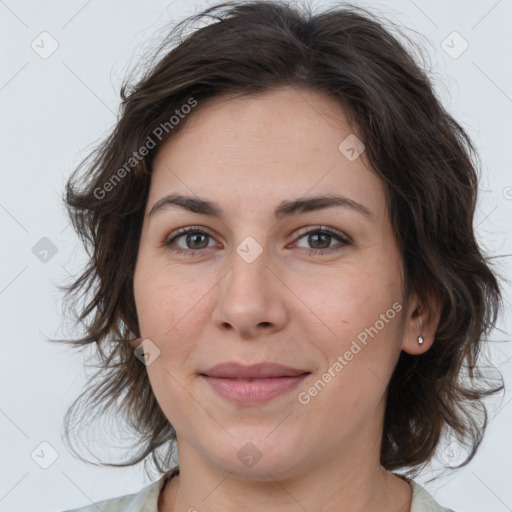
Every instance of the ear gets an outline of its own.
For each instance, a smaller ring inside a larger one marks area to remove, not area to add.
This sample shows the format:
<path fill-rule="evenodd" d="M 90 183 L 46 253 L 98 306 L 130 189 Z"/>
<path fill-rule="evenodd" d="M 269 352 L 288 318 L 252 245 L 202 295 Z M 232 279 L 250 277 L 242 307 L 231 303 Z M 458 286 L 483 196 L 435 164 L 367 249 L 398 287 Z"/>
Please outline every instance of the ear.
<path fill-rule="evenodd" d="M 143 338 L 139 337 L 135 339 L 130 341 L 130 345 L 135 349 L 141 344 Z"/>
<path fill-rule="evenodd" d="M 440 321 L 442 302 L 440 295 L 433 292 L 429 292 L 426 302 L 420 299 L 416 293 L 412 293 L 408 302 L 408 306 L 406 314 L 404 331 L 401 350 L 413 355 L 418 355 L 427 352 L 434 342 L 434 338 Z M 420 344 L 418 341 L 418 336 L 422 336 L 424 341 Z"/>

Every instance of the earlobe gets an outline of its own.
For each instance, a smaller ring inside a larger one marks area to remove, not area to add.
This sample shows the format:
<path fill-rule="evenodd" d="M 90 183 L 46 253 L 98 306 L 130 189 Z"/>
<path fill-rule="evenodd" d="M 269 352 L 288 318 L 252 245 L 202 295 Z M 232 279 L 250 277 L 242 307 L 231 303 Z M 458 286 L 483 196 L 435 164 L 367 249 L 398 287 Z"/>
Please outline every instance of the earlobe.
<path fill-rule="evenodd" d="M 434 336 L 425 336 L 424 334 L 408 335 L 404 332 L 404 337 L 402 345 L 402 350 L 412 355 L 418 355 L 424 353 L 429 350 L 432 345 L 434 340 Z"/>
<path fill-rule="evenodd" d="M 130 345 L 135 349 L 141 344 L 142 340 L 142 338 L 140 337 L 138 337 L 133 340 L 130 340 Z"/>
<path fill-rule="evenodd" d="M 402 344 L 402 350 L 412 355 L 418 355 L 427 352 L 434 342 L 436 332 L 439 324 L 441 307 L 439 300 L 433 294 L 428 297 L 428 311 L 427 304 L 419 299 L 416 295 L 409 302 L 410 305 L 408 309 L 406 318 Z"/>

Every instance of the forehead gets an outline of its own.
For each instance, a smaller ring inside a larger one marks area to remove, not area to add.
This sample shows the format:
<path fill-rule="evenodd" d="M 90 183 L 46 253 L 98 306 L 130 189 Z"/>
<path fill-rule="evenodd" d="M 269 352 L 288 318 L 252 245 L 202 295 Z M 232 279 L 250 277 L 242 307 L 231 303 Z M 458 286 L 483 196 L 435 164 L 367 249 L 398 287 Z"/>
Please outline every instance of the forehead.
<path fill-rule="evenodd" d="M 287 86 L 263 93 L 243 96 L 227 93 L 198 104 L 186 120 L 186 124 L 161 147 L 154 162 L 149 206 L 170 190 L 197 194 L 203 196 L 233 195 L 253 206 L 261 205 L 273 198 L 299 197 L 311 193 L 340 192 L 377 209 L 383 207 L 384 191 L 380 178 L 372 171 L 363 153 L 354 160 L 349 160 L 340 149 L 340 144 L 349 137 L 363 138 L 349 124 L 341 105 L 336 99 L 309 89 Z"/>
<path fill-rule="evenodd" d="M 229 155 L 234 161 L 239 155 L 245 157 L 248 151 L 255 147 L 264 147 L 265 151 L 260 158 L 264 158 L 272 152 L 285 155 L 290 152 L 297 151 L 305 145 L 307 149 L 320 151 L 330 149 L 332 154 L 337 155 L 340 132 L 354 133 L 347 120 L 343 108 L 335 99 L 318 92 L 301 87 L 284 86 L 273 90 L 251 95 L 242 95 L 234 93 L 224 93 L 198 104 L 186 119 L 186 125 L 166 142 L 159 154 L 166 153 L 166 149 L 178 150 L 192 142 L 208 146 L 210 156 L 220 154 L 225 158 Z M 216 144 L 221 140 L 223 144 Z"/>

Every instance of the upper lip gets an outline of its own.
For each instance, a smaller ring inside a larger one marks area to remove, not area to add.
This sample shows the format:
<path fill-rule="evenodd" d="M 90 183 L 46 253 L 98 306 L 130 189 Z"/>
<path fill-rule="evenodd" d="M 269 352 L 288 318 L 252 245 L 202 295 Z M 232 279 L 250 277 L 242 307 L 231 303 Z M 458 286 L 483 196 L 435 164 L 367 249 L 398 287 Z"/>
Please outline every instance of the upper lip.
<path fill-rule="evenodd" d="M 226 362 L 214 366 L 201 373 L 204 375 L 216 378 L 237 378 L 256 379 L 284 377 L 292 377 L 311 372 L 306 370 L 294 368 L 275 363 L 266 362 L 250 365 L 245 365 L 234 362 Z"/>

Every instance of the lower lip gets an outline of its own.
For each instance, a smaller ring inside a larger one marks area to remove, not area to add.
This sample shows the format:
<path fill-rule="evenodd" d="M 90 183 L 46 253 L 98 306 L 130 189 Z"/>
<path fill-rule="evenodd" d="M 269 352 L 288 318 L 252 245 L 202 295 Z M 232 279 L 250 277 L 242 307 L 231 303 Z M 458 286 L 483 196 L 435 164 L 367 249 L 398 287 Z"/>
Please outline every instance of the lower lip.
<path fill-rule="evenodd" d="M 241 380 L 229 378 L 217 378 L 204 376 L 205 379 L 220 396 L 234 402 L 246 404 L 254 404 L 267 401 L 277 396 L 290 391 L 299 385 L 309 374 L 304 374 L 294 377 L 288 377 L 272 378 L 257 380 Z"/>

